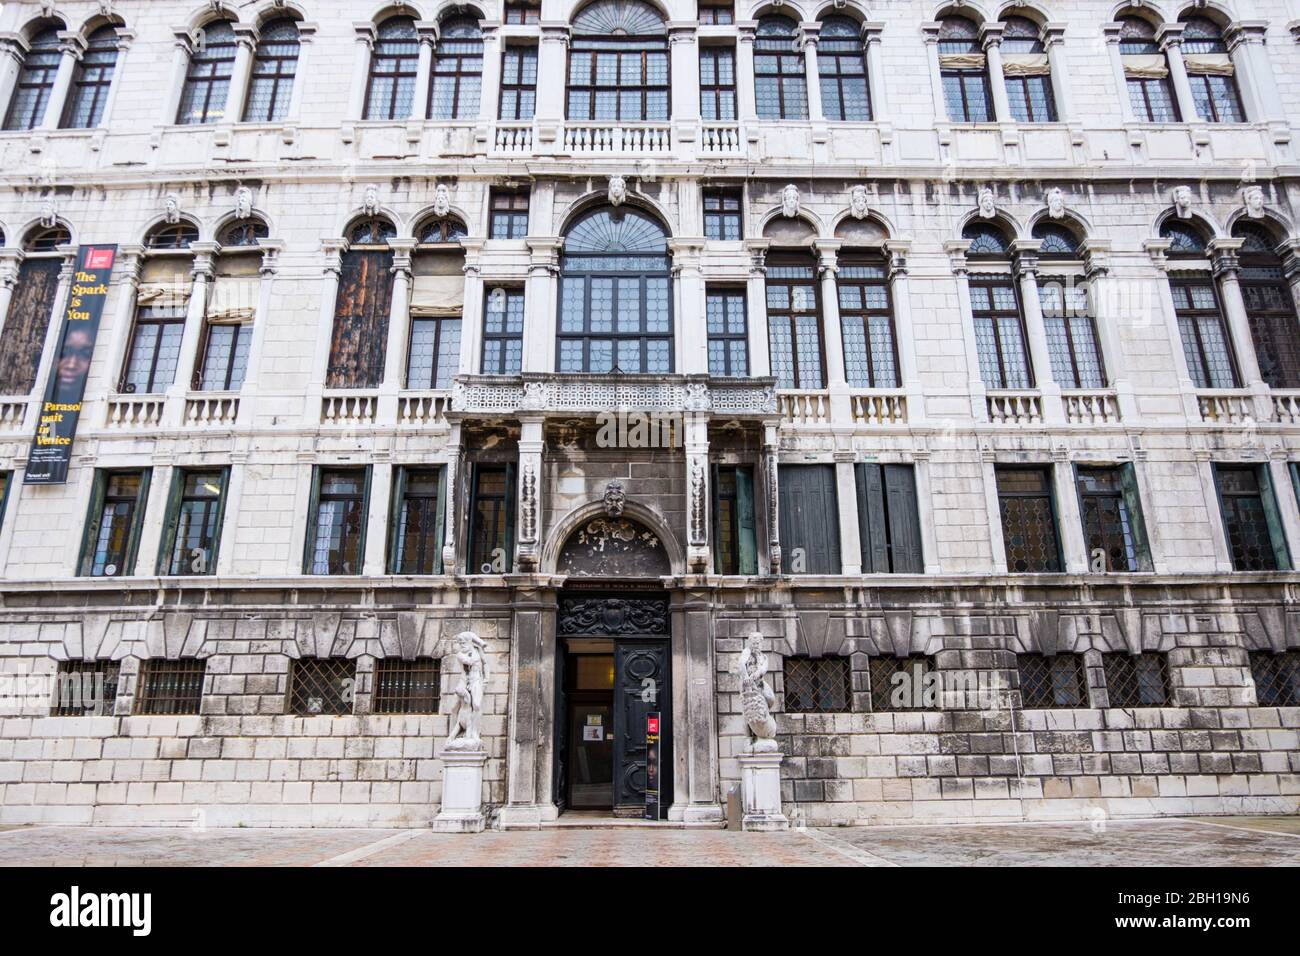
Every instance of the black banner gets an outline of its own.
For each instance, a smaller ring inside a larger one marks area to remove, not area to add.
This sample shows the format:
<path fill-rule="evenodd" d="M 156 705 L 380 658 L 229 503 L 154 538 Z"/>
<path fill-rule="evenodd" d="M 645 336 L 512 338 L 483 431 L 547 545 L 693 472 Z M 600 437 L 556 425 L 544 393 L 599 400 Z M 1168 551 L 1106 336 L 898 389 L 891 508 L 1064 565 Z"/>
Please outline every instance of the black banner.
<path fill-rule="evenodd" d="M 24 477 L 25 484 L 60 484 L 65 482 L 89 370 L 116 254 L 116 245 L 80 246 L 76 268 L 70 288 L 55 362 L 50 373 L 45 396 Z"/>
<path fill-rule="evenodd" d="M 646 733 L 647 755 L 644 818 L 648 820 L 660 820 L 660 712 L 649 712 L 646 717 Z"/>

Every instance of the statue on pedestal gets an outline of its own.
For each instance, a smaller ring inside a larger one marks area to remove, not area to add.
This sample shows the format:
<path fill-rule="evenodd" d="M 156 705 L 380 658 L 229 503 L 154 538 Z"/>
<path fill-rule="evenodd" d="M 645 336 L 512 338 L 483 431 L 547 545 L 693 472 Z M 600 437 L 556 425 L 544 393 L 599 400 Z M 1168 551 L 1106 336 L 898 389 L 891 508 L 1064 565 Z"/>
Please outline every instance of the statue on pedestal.
<path fill-rule="evenodd" d="M 754 631 L 747 637 L 736 669 L 741 681 L 741 697 L 743 713 L 753 738 L 750 742 L 747 752 L 755 754 L 777 752 L 776 724 L 771 712 L 775 702 L 774 694 L 765 679 L 769 669 L 767 654 L 763 651 L 763 639 L 761 633 Z"/>
<path fill-rule="evenodd" d="M 479 730 L 485 686 L 489 673 L 484 654 L 486 643 L 472 631 L 463 631 L 453 638 L 453 657 L 460 668 L 460 675 L 454 692 L 455 700 L 451 714 L 450 731 L 444 748 L 450 751 L 479 751 L 483 749 Z"/>

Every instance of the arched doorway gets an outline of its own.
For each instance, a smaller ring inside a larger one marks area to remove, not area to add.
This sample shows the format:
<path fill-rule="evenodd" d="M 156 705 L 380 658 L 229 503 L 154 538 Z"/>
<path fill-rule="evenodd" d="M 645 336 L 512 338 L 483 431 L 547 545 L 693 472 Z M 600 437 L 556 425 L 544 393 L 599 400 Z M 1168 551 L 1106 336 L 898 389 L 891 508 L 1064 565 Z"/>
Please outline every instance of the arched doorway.
<path fill-rule="evenodd" d="M 569 577 L 558 601 L 554 792 L 559 809 L 629 816 L 644 816 L 648 804 L 647 791 L 657 796 L 658 816 L 663 819 L 672 800 L 671 629 L 668 598 L 657 578 L 671 572 L 671 560 L 659 535 L 643 523 L 627 517 L 601 514 L 579 523 L 558 551 L 555 568 Z M 646 744 L 647 723 L 657 718 L 660 744 L 657 756 Z"/>

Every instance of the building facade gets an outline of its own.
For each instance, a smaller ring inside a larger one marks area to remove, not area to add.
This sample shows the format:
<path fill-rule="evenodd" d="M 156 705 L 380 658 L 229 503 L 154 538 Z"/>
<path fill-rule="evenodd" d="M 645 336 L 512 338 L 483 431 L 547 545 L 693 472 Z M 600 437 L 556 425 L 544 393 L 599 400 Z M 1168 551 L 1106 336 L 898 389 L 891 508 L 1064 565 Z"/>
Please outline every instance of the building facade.
<path fill-rule="evenodd" d="M 745 636 L 760 631 L 772 666 L 786 812 L 815 823 L 1297 812 L 1300 800 L 1300 162 L 1300 7 L 1292 0 L 1122 4 L 626 0 L 521 2 L 17 0 L 0 7 L 0 463 L 5 483 L 0 525 L 0 822 L 425 826 L 438 808 L 452 695 L 451 637 L 470 629 L 486 642 L 484 799 L 499 827 L 544 826 L 564 812 L 638 813 L 645 800 L 645 715 L 663 715 L 663 798 L 671 821 L 718 824 L 747 738 L 734 669 Z M 27 482 L 37 427 L 79 410 L 64 483 Z M 77 255 L 116 247 L 98 336 L 64 332 L 87 289 Z"/>

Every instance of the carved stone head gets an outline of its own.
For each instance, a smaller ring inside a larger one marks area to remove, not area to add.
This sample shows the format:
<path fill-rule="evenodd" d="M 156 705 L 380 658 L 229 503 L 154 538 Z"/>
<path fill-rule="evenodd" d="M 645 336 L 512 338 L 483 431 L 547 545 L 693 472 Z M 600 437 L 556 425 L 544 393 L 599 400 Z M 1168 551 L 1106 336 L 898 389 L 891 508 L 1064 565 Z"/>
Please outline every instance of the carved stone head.
<path fill-rule="evenodd" d="M 865 219 L 869 212 L 868 201 L 868 191 L 865 186 L 860 184 L 852 187 L 850 197 L 850 214 L 856 219 L 860 220 Z"/>
<path fill-rule="evenodd" d="M 1193 199 L 1192 187 L 1185 185 L 1175 186 L 1172 192 L 1172 199 L 1176 214 L 1180 218 L 1186 219 L 1190 218 Z"/>
<path fill-rule="evenodd" d="M 1248 185 L 1243 191 L 1243 202 L 1248 216 L 1252 218 L 1263 218 L 1265 210 L 1265 196 L 1262 187 L 1258 185 Z"/>
<path fill-rule="evenodd" d="M 370 216 L 374 216 L 379 214 L 381 208 L 378 187 L 372 184 L 366 187 L 363 198 L 363 210 L 366 215 Z"/>
<path fill-rule="evenodd" d="M 235 197 L 235 206 L 234 215 L 237 220 L 245 220 L 249 218 L 252 212 L 252 207 L 253 199 L 252 190 L 246 186 L 240 186 L 236 192 Z"/>
<path fill-rule="evenodd" d="M 434 214 L 440 217 L 445 216 L 449 213 L 451 206 L 451 200 L 449 188 L 446 184 L 438 183 L 435 188 L 433 207 Z"/>
<path fill-rule="evenodd" d="M 1065 214 L 1064 195 L 1061 187 L 1052 187 L 1047 192 L 1045 196 L 1045 200 L 1049 217 L 1053 219 L 1061 219 Z"/>
<path fill-rule="evenodd" d="M 170 225 L 174 225 L 180 222 L 181 217 L 179 200 L 177 196 L 172 194 L 165 197 L 164 204 L 164 215 L 166 223 Z"/>
<path fill-rule="evenodd" d="M 604 511 L 611 518 L 618 518 L 623 515 L 626 504 L 626 496 L 622 483 L 617 480 L 612 480 L 606 486 L 603 497 Z"/>
<path fill-rule="evenodd" d="M 625 178 L 620 175 L 612 175 L 609 179 L 607 193 L 608 200 L 611 205 L 618 206 L 622 204 L 627 198 L 627 187 Z"/>
<path fill-rule="evenodd" d="M 996 209 L 993 191 L 988 187 L 981 187 L 977 194 L 978 214 L 981 218 L 988 219 L 992 219 L 996 214 Z"/>
<path fill-rule="evenodd" d="M 800 208 L 800 193 L 798 187 L 793 184 L 789 184 L 783 188 L 781 195 L 781 214 L 787 218 L 793 218 L 799 214 Z"/>

